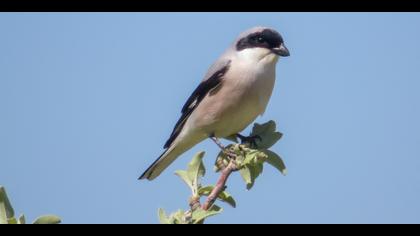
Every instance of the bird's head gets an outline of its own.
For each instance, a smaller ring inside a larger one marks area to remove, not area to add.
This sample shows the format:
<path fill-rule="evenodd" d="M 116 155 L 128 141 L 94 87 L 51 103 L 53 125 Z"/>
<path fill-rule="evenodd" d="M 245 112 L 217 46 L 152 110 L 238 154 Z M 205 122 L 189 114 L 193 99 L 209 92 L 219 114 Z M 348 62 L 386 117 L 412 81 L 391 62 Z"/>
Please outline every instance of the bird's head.
<path fill-rule="evenodd" d="M 238 53 L 250 55 L 259 59 L 266 58 L 264 57 L 269 56 L 274 59 L 277 60 L 278 57 L 286 57 L 290 55 L 289 51 L 286 47 L 283 40 L 282 36 L 275 30 L 270 28 L 264 27 L 254 27 L 240 34 L 238 38 L 235 42 L 235 49 Z"/>

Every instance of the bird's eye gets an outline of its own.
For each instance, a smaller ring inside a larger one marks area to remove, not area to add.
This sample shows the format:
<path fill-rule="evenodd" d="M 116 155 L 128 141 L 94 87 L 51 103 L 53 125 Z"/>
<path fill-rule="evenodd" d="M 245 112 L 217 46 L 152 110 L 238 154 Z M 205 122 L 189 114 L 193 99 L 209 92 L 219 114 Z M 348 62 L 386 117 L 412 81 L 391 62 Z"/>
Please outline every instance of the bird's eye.
<path fill-rule="evenodd" d="M 252 42 L 253 41 L 255 43 L 264 43 L 265 41 L 265 39 L 261 36 L 254 36 L 250 38 Z"/>
<path fill-rule="evenodd" d="M 265 41 L 263 37 L 257 37 L 256 41 L 260 43 L 263 43 Z"/>

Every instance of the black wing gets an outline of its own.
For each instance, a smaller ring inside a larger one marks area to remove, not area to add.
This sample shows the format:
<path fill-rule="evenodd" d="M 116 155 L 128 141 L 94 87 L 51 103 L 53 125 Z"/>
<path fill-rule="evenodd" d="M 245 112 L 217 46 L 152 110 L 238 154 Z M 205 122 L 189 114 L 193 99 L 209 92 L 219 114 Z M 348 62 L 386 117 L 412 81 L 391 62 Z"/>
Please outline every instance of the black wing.
<path fill-rule="evenodd" d="M 216 71 L 207 79 L 201 82 L 197 88 L 193 92 L 184 105 L 182 109 L 182 114 L 180 118 L 176 124 L 169 138 L 165 144 L 163 148 L 168 148 L 176 138 L 179 134 L 183 127 L 186 121 L 190 115 L 195 109 L 199 104 L 204 97 L 213 89 L 219 85 L 222 81 L 223 76 L 227 71 L 230 64 L 230 60 L 227 64 L 220 69 Z"/>

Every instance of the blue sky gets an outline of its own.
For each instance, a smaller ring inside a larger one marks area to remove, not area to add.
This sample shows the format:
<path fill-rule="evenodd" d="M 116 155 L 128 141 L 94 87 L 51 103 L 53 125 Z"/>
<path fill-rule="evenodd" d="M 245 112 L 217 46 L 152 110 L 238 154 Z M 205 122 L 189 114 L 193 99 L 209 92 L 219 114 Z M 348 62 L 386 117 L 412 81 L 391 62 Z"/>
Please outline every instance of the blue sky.
<path fill-rule="evenodd" d="M 207 223 L 420 223 L 420 27 L 420 14 L 414 13 L 113 13 L 0 13 L 0 184 L 6 187 L 17 212 L 24 212 L 30 220 L 43 213 L 53 213 L 62 217 L 64 223 L 157 223 L 157 210 L 160 206 L 168 211 L 187 208 L 188 188 L 173 174 L 176 169 L 184 169 L 193 154 L 201 150 L 206 150 L 206 166 L 210 171 L 218 148 L 210 141 L 205 141 L 186 153 L 154 182 L 137 181 L 137 177 L 160 154 L 186 99 L 198 84 L 208 67 L 243 30 L 256 25 L 270 26 L 281 32 L 292 55 L 278 63 L 276 85 L 266 113 L 256 121 L 275 120 L 284 136 L 272 149 L 283 156 L 289 173 L 285 178 L 269 165 L 250 192 L 237 174 L 229 180 L 228 190 L 237 200 L 237 209 L 222 204 L 225 210 L 222 214 L 209 219 Z M 205 183 L 213 183 L 218 176 L 209 171 Z"/>

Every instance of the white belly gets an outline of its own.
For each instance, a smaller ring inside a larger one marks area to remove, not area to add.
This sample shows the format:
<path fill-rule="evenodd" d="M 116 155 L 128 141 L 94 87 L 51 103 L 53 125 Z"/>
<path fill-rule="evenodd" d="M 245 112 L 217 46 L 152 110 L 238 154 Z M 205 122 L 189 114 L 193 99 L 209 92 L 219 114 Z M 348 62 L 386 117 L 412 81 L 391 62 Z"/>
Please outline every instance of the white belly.
<path fill-rule="evenodd" d="M 237 101 L 236 103 L 224 112 L 218 121 L 214 126 L 214 133 L 216 137 L 226 137 L 240 132 L 253 122 L 256 118 L 264 112 L 268 103 L 274 84 L 274 75 L 269 77 L 261 77 L 254 81 L 251 87 L 245 88 L 243 93 L 235 95 L 238 97 L 232 99 Z M 233 91 L 232 94 L 236 94 Z"/>

